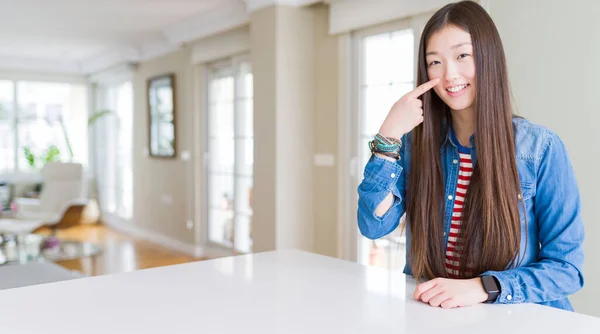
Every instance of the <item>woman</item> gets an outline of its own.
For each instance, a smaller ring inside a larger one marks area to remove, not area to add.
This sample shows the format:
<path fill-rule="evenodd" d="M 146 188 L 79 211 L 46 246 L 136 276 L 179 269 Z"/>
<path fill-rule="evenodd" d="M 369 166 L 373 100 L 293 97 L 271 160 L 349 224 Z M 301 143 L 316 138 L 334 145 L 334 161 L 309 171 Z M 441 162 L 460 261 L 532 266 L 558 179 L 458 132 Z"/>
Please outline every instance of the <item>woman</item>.
<path fill-rule="evenodd" d="M 533 302 L 573 311 L 567 296 L 583 287 L 582 267 L 584 230 L 581 215 L 580 197 L 574 173 L 562 141 L 550 130 L 513 115 L 504 52 L 498 32 L 490 16 L 475 2 L 465 1 L 447 5 L 433 15 L 425 27 L 420 42 L 418 64 L 418 87 L 395 103 L 370 145 L 373 155 L 365 167 L 364 178 L 358 189 L 359 195 L 358 224 L 362 234 L 371 239 L 382 237 L 395 229 L 405 212 L 407 223 L 407 263 L 404 273 L 431 280 L 418 284 L 413 297 L 434 306 L 450 308 L 483 303 L 514 303 Z"/>

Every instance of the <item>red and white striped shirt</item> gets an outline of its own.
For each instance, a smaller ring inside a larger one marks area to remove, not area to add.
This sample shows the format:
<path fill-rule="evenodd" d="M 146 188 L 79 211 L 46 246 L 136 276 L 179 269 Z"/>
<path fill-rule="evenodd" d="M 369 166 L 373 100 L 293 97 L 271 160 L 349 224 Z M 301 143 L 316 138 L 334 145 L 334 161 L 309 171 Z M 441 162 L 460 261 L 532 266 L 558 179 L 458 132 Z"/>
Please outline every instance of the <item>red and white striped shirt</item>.
<path fill-rule="evenodd" d="M 458 240 L 459 231 L 462 223 L 463 210 L 466 194 L 471 178 L 473 170 L 471 155 L 470 153 L 459 152 L 460 158 L 459 172 L 454 204 L 452 218 L 446 251 L 446 257 L 445 264 L 446 270 L 451 278 L 458 278 L 459 276 L 460 255 L 461 245 L 460 240 Z"/>

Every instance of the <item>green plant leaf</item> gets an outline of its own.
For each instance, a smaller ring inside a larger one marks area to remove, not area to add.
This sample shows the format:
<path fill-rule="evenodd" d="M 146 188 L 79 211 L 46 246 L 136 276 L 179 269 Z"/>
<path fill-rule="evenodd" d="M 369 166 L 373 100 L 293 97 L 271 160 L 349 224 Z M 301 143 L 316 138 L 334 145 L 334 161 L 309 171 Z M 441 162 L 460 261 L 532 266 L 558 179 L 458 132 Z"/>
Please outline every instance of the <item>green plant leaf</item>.
<path fill-rule="evenodd" d="M 30 148 L 28 147 L 24 147 L 23 150 L 24 150 L 24 154 L 28 164 L 31 168 L 35 168 L 35 163 L 36 163 L 34 154 L 32 153 Z"/>
<path fill-rule="evenodd" d="M 100 119 L 105 116 L 113 113 L 113 111 L 109 110 L 101 110 L 92 115 L 88 118 L 88 126 L 91 126 Z"/>
<path fill-rule="evenodd" d="M 42 159 L 44 163 L 45 164 L 49 162 L 59 161 L 60 159 L 60 150 L 55 145 L 51 145 L 44 154 L 43 156 L 42 154 Z"/>

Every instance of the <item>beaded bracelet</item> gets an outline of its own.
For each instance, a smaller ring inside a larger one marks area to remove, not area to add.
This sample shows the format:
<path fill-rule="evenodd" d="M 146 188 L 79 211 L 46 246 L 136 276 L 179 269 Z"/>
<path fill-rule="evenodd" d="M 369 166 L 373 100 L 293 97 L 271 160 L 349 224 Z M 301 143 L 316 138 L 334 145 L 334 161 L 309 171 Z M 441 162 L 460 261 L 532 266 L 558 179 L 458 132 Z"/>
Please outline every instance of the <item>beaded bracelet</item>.
<path fill-rule="evenodd" d="M 376 153 L 381 154 L 385 156 L 390 157 L 397 160 L 400 160 L 400 155 L 398 153 L 394 152 L 382 152 L 374 151 L 371 153 Z"/>
<path fill-rule="evenodd" d="M 378 133 L 373 140 L 369 142 L 369 147 L 372 153 L 379 153 L 396 159 L 400 159 L 399 153 L 402 143 L 400 139 L 386 137 Z"/>

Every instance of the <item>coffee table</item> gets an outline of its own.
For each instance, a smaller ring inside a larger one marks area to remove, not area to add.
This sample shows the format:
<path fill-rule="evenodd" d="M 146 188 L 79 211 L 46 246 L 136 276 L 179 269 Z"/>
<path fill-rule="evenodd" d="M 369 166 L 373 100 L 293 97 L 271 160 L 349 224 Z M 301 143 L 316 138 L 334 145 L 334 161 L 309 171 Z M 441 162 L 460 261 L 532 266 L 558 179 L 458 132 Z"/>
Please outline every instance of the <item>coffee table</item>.
<path fill-rule="evenodd" d="M 98 255 L 101 250 L 97 245 L 91 243 L 76 241 L 53 239 L 48 238 L 54 238 L 35 234 L 27 234 L 23 235 L 13 234 L 0 234 L 0 265 L 17 263 L 21 264 L 46 261 L 57 262 Z"/>

